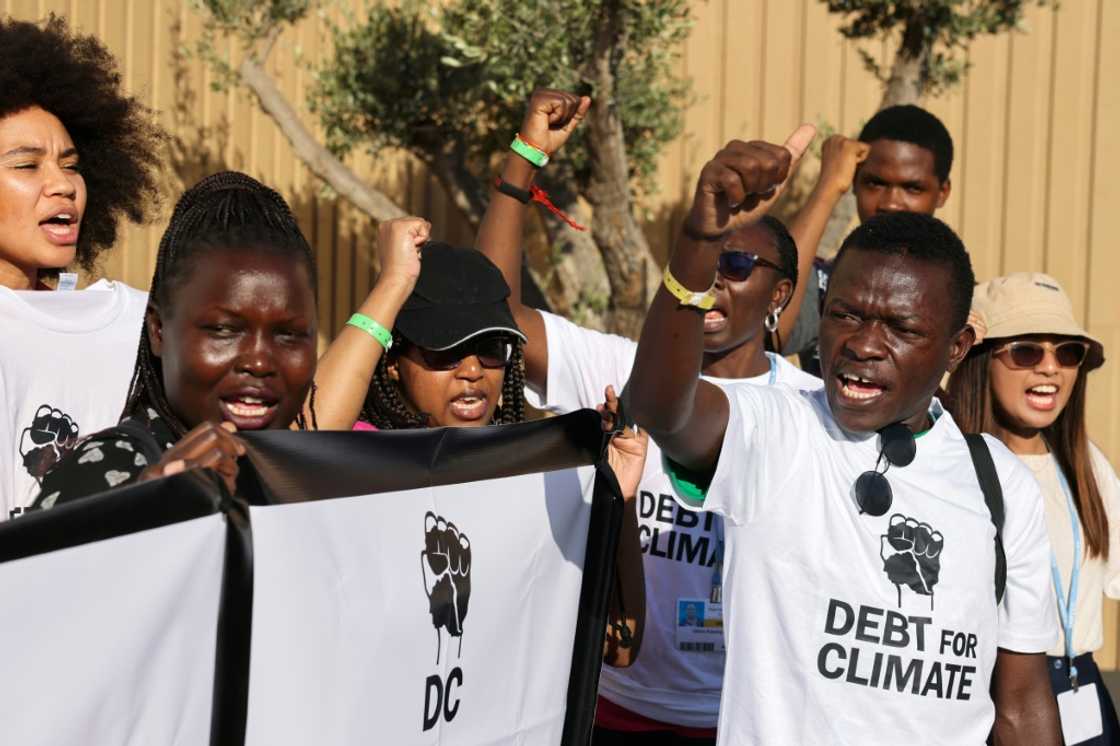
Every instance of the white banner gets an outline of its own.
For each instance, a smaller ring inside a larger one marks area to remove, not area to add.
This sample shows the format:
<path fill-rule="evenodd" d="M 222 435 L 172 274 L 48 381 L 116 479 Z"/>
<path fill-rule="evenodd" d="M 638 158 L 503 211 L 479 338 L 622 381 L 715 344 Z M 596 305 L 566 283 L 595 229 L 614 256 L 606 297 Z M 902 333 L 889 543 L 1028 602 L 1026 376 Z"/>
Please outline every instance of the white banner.
<path fill-rule="evenodd" d="M 366 496 L 252 508 L 254 590 L 247 744 L 259 746 L 294 744 L 368 744 L 466 746 L 513 744 L 540 746 L 560 743 L 587 539 L 594 469 L 586 468 Z"/>
<path fill-rule="evenodd" d="M 0 744 L 40 746 L 86 744 L 196 746 L 210 741 L 217 624 L 226 534 L 224 516 L 216 514 L 120 537 L 0 563 L 0 632 L 4 645 L 0 691 Z"/>

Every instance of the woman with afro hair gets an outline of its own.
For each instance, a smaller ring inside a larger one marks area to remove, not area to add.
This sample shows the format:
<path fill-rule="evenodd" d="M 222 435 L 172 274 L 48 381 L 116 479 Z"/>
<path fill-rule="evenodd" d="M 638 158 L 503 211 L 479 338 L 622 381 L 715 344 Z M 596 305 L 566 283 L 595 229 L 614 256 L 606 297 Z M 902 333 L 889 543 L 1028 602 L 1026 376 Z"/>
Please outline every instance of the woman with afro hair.
<path fill-rule="evenodd" d="M 28 504 L 48 470 L 67 453 L 80 436 L 115 423 L 125 398 L 147 296 L 119 282 L 100 281 L 79 292 L 33 292 L 72 289 L 76 277 L 59 273 L 72 266 L 92 270 L 99 256 L 114 246 L 122 218 L 138 223 L 153 217 L 158 200 L 157 176 L 163 137 L 149 108 L 123 92 L 117 62 L 97 39 L 73 32 L 64 20 L 53 16 L 38 24 L 0 18 L 0 214 L 0 381 L 0 519 Z"/>

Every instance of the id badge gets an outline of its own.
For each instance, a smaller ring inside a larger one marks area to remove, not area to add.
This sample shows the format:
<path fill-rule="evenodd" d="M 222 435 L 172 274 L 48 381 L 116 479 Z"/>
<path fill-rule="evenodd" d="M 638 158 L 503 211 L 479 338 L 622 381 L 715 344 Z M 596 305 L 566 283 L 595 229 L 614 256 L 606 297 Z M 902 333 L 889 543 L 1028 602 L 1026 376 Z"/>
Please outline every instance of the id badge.
<path fill-rule="evenodd" d="M 1072 690 L 1058 694 L 1057 699 L 1062 730 L 1065 743 L 1070 746 L 1101 736 L 1103 732 L 1102 717 L 1096 683 L 1090 683 L 1080 686 L 1076 691 Z"/>
<path fill-rule="evenodd" d="M 704 653 L 723 653 L 725 649 L 723 630 L 722 604 L 699 598 L 683 598 L 677 600 L 676 611 L 676 641 L 678 650 L 683 652 Z"/>

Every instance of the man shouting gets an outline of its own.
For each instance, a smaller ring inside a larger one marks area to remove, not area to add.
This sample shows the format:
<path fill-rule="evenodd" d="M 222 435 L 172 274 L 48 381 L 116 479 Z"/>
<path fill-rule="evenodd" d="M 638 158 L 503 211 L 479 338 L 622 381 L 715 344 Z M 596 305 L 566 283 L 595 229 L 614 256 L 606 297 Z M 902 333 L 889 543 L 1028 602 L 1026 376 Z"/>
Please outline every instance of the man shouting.
<path fill-rule="evenodd" d="M 960 363 L 974 340 L 966 321 L 974 280 L 968 256 L 959 238 L 935 217 L 906 213 L 876 216 L 859 227 L 843 243 L 825 299 L 819 338 L 825 389 L 803 393 L 784 386 L 714 386 L 699 377 L 704 328 L 703 300 L 714 282 L 722 239 L 778 192 L 808 141 L 802 128 L 784 145 L 732 142 L 705 166 L 666 277 L 645 322 L 629 386 L 631 412 L 661 446 L 682 504 L 716 512 L 725 518 L 724 612 L 727 658 L 719 724 L 719 744 L 983 744 L 993 731 L 996 744 L 1059 744 L 1057 714 L 1043 655 L 1056 636 L 1049 581 L 1049 552 L 1041 495 L 1030 473 L 996 439 L 984 438 L 995 472 L 985 472 L 961 432 L 933 395 L 943 375 Z M 1003 511 L 988 508 L 997 487 L 1002 489 Z M 990 474 L 986 497 L 979 474 Z"/>

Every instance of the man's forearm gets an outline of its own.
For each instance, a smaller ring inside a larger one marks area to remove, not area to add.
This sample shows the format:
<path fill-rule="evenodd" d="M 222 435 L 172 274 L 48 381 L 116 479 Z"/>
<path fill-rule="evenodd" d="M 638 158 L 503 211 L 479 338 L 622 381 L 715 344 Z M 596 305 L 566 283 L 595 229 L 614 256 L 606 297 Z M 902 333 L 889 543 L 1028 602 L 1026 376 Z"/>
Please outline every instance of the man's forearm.
<path fill-rule="evenodd" d="M 674 453 L 673 440 L 693 414 L 703 355 L 703 312 L 696 308 L 684 306 L 662 286 L 658 289 L 644 324 L 629 385 L 630 405 L 634 419 L 646 428 L 671 457 L 692 461 L 686 453 Z M 718 242 L 698 241 L 682 234 L 669 268 L 680 283 L 690 290 L 704 292 L 710 288 L 715 278 L 719 251 Z"/>
<path fill-rule="evenodd" d="M 996 746 L 1010 746 L 1029 743 L 1033 746 L 1061 746 L 1062 740 L 1056 701 L 1050 684 L 1045 655 L 1015 653 L 1000 649 L 997 654 L 993 691 L 996 715 L 993 731 L 993 741 Z"/>

